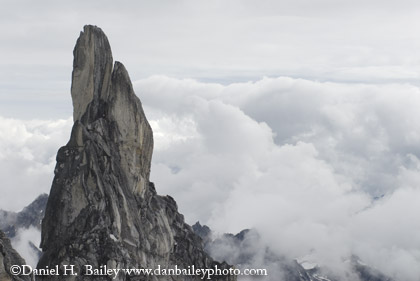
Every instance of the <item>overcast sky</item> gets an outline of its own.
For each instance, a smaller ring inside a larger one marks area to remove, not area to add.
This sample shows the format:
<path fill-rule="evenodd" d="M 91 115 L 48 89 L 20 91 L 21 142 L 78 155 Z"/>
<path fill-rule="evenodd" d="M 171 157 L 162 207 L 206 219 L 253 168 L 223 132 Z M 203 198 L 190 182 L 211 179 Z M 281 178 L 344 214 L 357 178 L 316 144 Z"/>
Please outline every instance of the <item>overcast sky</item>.
<path fill-rule="evenodd" d="M 293 1 L 200 1 L 36 1 L 0 1 L 0 55 L 0 166 L 1 186 L 0 208 L 17 211 L 30 202 L 41 192 L 49 192 L 57 149 L 67 142 L 72 124 L 70 89 L 73 47 L 83 25 L 88 23 L 100 26 L 108 36 L 115 59 L 125 64 L 154 131 L 155 145 L 151 175 L 159 193 L 172 195 L 189 224 L 199 220 L 220 232 L 235 231 L 255 226 L 275 251 L 293 258 L 312 253 L 317 263 L 330 265 L 355 253 L 367 263 L 400 280 L 418 281 L 420 257 L 420 152 L 420 1 L 335 1 L 331 0 Z"/>
<path fill-rule="evenodd" d="M 94 24 L 100 26 L 106 33 L 111 41 L 114 57 L 125 64 L 133 80 L 137 80 L 158 74 L 181 78 L 193 78 L 203 81 L 212 81 L 226 84 L 241 81 L 257 80 L 265 76 L 275 77 L 285 76 L 324 81 L 373 82 L 388 83 L 394 81 L 416 83 L 419 77 L 420 54 L 420 2 L 413 0 L 373 0 L 367 1 L 315 0 L 222 0 L 96 1 L 1 1 L 0 22 L 0 49 L 0 112 L 6 116 L 31 118 L 42 117 L 66 117 L 71 115 L 69 93 L 73 46 L 84 24 Z"/>

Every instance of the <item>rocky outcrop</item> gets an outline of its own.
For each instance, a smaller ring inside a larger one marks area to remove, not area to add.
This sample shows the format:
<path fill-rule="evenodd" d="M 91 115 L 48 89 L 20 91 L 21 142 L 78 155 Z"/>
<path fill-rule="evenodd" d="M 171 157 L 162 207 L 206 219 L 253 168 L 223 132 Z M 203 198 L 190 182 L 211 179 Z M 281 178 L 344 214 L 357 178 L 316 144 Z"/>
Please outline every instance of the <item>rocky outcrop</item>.
<path fill-rule="evenodd" d="M 261 278 L 261 280 L 272 281 L 340 281 L 349 279 L 337 276 L 328 268 L 320 267 L 315 263 L 309 261 L 305 258 L 295 259 L 290 259 L 275 253 L 263 242 L 258 232 L 254 229 L 246 229 L 234 235 L 229 233 L 218 236 L 214 235 L 210 228 L 197 222 L 193 225 L 193 229 L 205 242 L 205 250 L 213 257 L 220 260 L 224 260 L 235 265 L 239 268 L 263 268 L 267 269 L 268 275 Z M 394 281 L 393 279 L 365 264 L 356 256 L 349 257 L 348 262 L 352 276 L 350 280 L 369 281 Z M 244 281 L 253 280 L 242 277 Z"/>
<path fill-rule="evenodd" d="M 193 231 L 202 239 L 204 247 L 206 247 L 207 244 L 212 241 L 212 233 L 209 227 L 205 225 L 201 225 L 200 222 L 196 222 L 192 227 Z"/>
<path fill-rule="evenodd" d="M 0 229 L 2 229 L 9 238 L 15 238 L 16 234 L 19 229 L 26 229 L 30 227 L 41 228 L 41 222 L 44 216 L 45 209 L 48 198 L 48 194 L 41 194 L 30 204 L 21 211 L 16 213 L 0 210 Z"/>
<path fill-rule="evenodd" d="M 20 256 L 11 246 L 10 241 L 4 233 L 0 230 L 0 280 L 3 281 L 21 281 L 19 280 L 26 281 L 30 281 L 31 277 L 29 275 L 23 276 L 16 276 L 10 273 L 10 268 L 13 266 L 19 266 L 27 264 Z"/>
<path fill-rule="evenodd" d="M 102 267 L 124 269 L 137 268 L 187 268 L 191 266 L 198 268 L 227 268 L 227 265 L 214 262 L 202 248 L 202 241 L 184 221 L 183 216 L 178 212 L 176 202 L 169 196 L 159 196 L 149 178 L 153 145 L 153 134 L 142 108 L 142 104 L 135 94 L 128 74 L 124 66 L 118 62 L 113 65 L 111 50 L 107 38 L 100 28 L 93 26 L 85 26 L 78 39 L 74 51 L 74 66 L 71 92 L 74 109 L 74 124 L 69 142 L 58 151 L 54 178 L 42 226 L 41 246 L 43 253 L 38 264 L 38 269 L 57 266 L 75 265 L 77 276 L 62 276 L 61 279 L 78 280 L 109 280 L 110 276 L 87 276 L 86 264 L 96 268 Z M 199 276 L 136 276 L 120 272 L 114 280 L 201 280 Z M 222 276 L 211 280 L 233 280 L 233 277 Z"/>
<path fill-rule="evenodd" d="M 0 228 L 7 237 L 11 239 L 11 242 L 26 260 L 29 264 L 34 265 L 37 261 L 41 254 L 41 252 L 35 244 L 38 244 L 39 239 L 41 227 L 41 222 L 44 216 L 46 206 L 48 198 L 48 194 L 41 194 L 31 203 L 19 212 L 13 212 L 0 210 Z"/>

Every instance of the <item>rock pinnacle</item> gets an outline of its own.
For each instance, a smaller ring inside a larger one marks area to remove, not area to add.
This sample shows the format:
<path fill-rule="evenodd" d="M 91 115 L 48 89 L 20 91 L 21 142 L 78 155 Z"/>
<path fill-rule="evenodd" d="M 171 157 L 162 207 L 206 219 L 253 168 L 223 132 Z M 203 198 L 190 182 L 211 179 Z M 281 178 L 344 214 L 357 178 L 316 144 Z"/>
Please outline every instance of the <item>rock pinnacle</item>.
<path fill-rule="evenodd" d="M 87 276 L 86 265 L 96 268 L 106 266 L 111 269 L 134 268 L 186 268 L 191 265 L 197 268 L 229 268 L 226 263 L 221 264 L 214 261 L 204 252 L 201 240 L 184 221 L 183 216 L 178 212 L 175 200 L 169 196 L 161 196 L 156 193 L 154 184 L 149 181 L 153 144 L 153 133 L 144 113 L 141 102 L 135 94 L 126 69 L 121 63 L 113 61 L 110 45 L 106 36 L 101 29 L 95 26 L 85 26 L 78 39 L 74 51 L 74 56 L 71 93 L 74 107 L 74 123 L 69 142 L 58 150 L 55 174 L 42 225 L 41 247 L 43 252 L 37 268 L 72 265 L 76 268 L 77 276 L 61 276 L 60 280 L 110 280 L 112 277 L 94 276 Z M 136 276 L 120 273 L 115 280 L 200 280 L 201 276 Z M 236 280 L 231 276 L 222 276 L 211 280 Z M 43 276 L 40 280 L 50 278 Z"/>

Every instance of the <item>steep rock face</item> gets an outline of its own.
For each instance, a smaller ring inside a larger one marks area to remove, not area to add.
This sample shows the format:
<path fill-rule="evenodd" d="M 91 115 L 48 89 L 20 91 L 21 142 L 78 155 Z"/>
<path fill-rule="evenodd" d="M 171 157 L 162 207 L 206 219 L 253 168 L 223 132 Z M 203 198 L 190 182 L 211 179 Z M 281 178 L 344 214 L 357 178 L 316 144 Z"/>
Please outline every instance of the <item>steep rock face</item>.
<path fill-rule="evenodd" d="M 13 265 L 18 265 L 18 266 L 26 264 L 24 260 L 20 256 L 12 247 L 9 240 L 4 233 L 0 229 L 0 280 L 3 281 L 21 281 L 19 280 L 26 281 L 30 281 L 31 277 L 27 275 L 25 276 L 15 276 L 10 273 L 10 267 Z"/>
<path fill-rule="evenodd" d="M 146 118 L 140 101 L 134 93 L 127 71 L 121 63 L 117 62 L 112 67 L 112 55 L 108 41 L 102 30 L 94 26 L 85 26 L 76 44 L 74 51 L 74 66 L 71 90 L 74 108 L 74 124 L 69 143 L 58 150 L 55 174 L 42 225 L 41 247 L 43 252 L 37 268 L 53 267 L 57 265 L 75 265 L 79 275 L 67 278 L 74 280 L 106 280 L 110 278 L 94 276 L 84 277 L 84 265 L 90 265 L 97 269 L 104 264 L 109 268 L 157 268 L 160 264 L 162 268 L 186 267 L 194 265 L 196 268 L 225 267 L 228 265 L 215 263 L 202 249 L 202 241 L 184 221 L 183 216 L 178 213 L 176 203 L 170 196 L 158 196 L 149 178 L 153 144 L 152 130 Z M 200 276 L 130 276 L 120 273 L 115 280 L 200 280 Z M 234 280 L 230 276 L 212 280 Z"/>

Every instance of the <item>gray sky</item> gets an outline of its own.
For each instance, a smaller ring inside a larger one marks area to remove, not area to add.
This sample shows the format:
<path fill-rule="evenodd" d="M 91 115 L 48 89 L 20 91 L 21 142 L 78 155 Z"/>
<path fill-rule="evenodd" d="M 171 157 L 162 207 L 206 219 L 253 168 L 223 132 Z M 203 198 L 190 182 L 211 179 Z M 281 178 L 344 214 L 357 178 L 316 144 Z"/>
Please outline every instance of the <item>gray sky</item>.
<path fill-rule="evenodd" d="M 115 59 L 124 62 L 133 80 L 137 80 L 158 74 L 181 78 L 193 78 L 203 81 L 213 81 L 225 84 L 241 81 L 255 81 L 265 76 L 275 77 L 285 76 L 324 81 L 372 82 L 387 83 L 394 81 L 417 83 L 420 66 L 420 5 L 418 1 L 383 1 L 281 0 L 247 0 L 213 1 L 193 0 L 127 1 L 1 1 L 0 24 L 1 45 L 0 80 L 0 111 L 4 116 L 29 118 L 66 117 L 71 115 L 69 90 L 72 61 L 72 51 L 76 39 L 84 24 L 94 24 L 100 26 L 107 34 L 111 43 Z"/>
<path fill-rule="evenodd" d="M 155 145 L 151 176 L 160 194 L 169 194 L 175 198 L 188 223 L 198 220 L 221 232 L 234 232 L 255 226 L 274 251 L 295 258 L 311 253 L 318 264 L 335 265 L 340 274 L 343 265 L 334 264 L 355 253 L 367 263 L 400 280 L 415 281 L 419 280 L 420 183 L 420 1 L 335 1 L 331 0 L 293 1 L 218 1 L 71 1 L 0 1 L 0 55 L 0 169 L 1 187 L 0 208 L 18 210 L 30 202 L 41 192 L 49 192 L 57 149 L 67 142 L 72 124 L 70 90 L 73 46 L 84 24 L 96 24 L 104 30 L 110 41 L 114 59 L 124 63 L 154 131 Z"/>

